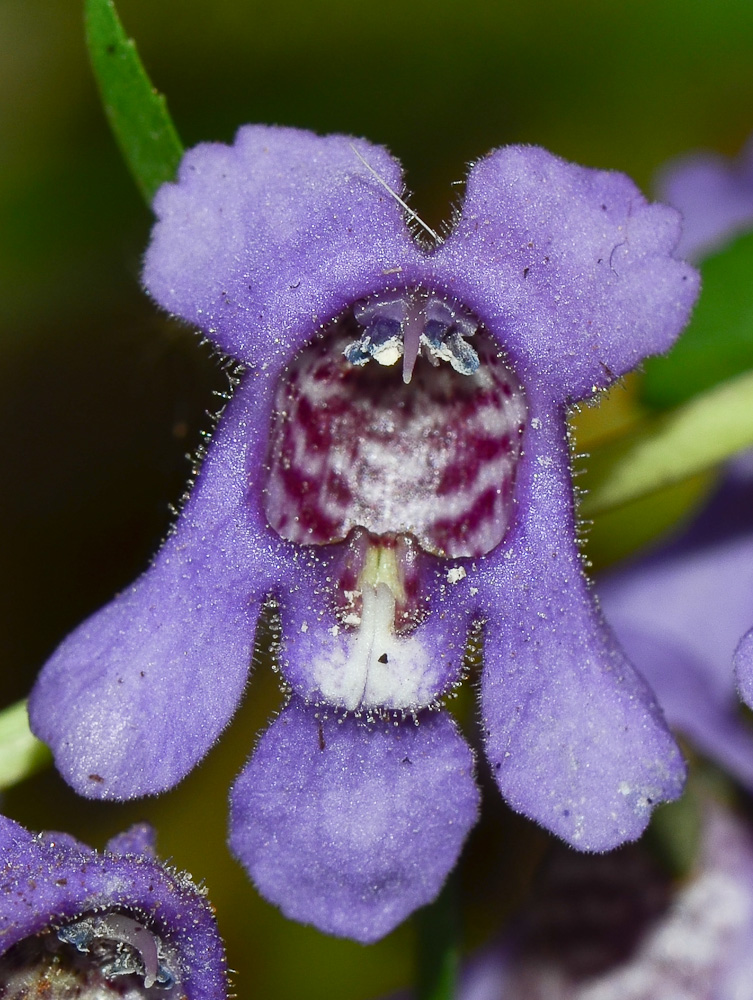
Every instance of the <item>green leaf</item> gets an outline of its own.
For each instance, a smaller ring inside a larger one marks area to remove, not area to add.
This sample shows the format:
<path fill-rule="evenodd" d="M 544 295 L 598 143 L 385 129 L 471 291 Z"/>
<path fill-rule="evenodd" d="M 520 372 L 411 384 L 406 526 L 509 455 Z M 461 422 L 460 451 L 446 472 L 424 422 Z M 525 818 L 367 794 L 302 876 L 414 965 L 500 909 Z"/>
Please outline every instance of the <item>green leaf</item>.
<path fill-rule="evenodd" d="M 126 36 L 112 0 L 85 0 L 85 23 L 87 43 L 94 72 L 99 88 L 105 112 L 127 164 L 148 205 L 161 184 L 174 178 L 184 149 L 167 110 L 165 98 L 154 89 L 144 69 L 133 41 Z"/>
<path fill-rule="evenodd" d="M 738 239 L 719 253 L 706 259 L 701 266 L 702 278 L 702 293 L 688 327 L 672 350 L 666 356 L 648 359 L 641 393 L 645 402 L 656 408 L 665 408 L 677 405 L 725 380 L 753 367 L 753 231 Z"/>
<path fill-rule="evenodd" d="M 6 789 L 32 775 L 50 764 L 52 759 L 49 749 L 32 734 L 29 728 L 26 704 L 25 700 L 16 703 L 0 712 L 0 790 Z"/>
<path fill-rule="evenodd" d="M 753 371 L 718 386 L 667 414 L 646 419 L 626 437 L 605 444 L 592 452 L 584 484 L 588 494 L 580 504 L 580 513 L 586 517 L 591 517 L 689 478 L 718 464 L 743 449 L 753 445 Z"/>

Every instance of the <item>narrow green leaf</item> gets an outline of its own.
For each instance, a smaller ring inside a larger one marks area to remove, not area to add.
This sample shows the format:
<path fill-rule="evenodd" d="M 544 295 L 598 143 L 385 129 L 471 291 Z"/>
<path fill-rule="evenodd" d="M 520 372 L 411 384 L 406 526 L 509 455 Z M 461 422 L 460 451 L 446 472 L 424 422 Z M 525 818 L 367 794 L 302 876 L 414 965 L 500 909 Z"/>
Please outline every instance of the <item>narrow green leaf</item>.
<path fill-rule="evenodd" d="M 26 700 L 11 705 L 0 713 L 0 790 L 6 789 L 32 775 L 50 764 L 52 759 L 49 749 L 34 736 L 29 729 Z"/>
<path fill-rule="evenodd" d="M 126 36 L 112 0 L 85 0 L 85 23 L 87 43 L 94 72 L 100 91 L 104 109 L 124 158 L 146 202 L 150 205 L 156 191 L 163 182 L 173 179 L 183 152 L 183 147 L 167 109 L 165 98 L 154 89 L 139 58 L 134 42 Z"/>
<path fill-rule="evenodd" d="M 584 484 L 588 494 L 581 503 L 580 510 L 584 517 L 591 517 L 686 479 L 723 461 L 742 449 L 753 446 L 753 372 L 749 372 L 716 387 L 669 413 L 645 420 L 635 431 L 618 441 L 608 443 L 592 453 Z"/>
<path fill-rule="evenodd" d="M 646 362 L 641 394 L 645 402 L 657 408 L 665 408 L 677 405 L 708 389 L 753 367 L 753 231 L 736 240 L 722 251 L 706 259 L 701 266 L 703 283 L 701 296 L 688 327 L 672 350 L 666 356 L 650 359 Z"/>

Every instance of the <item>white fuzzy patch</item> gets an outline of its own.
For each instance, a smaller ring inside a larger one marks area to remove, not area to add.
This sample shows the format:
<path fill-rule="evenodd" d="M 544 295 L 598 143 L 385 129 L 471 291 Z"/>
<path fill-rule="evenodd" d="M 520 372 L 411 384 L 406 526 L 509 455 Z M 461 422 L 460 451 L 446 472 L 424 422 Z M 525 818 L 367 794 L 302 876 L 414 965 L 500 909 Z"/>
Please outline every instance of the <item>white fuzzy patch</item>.
<path fill-rule="evenodd" d="M 429 704 L 435 698 L 437 657 L 421 642 L 421 632 L 399 637 L 394 631 L 395 598 L 391 589 L 384 583 L 363 586 L 363 602 L 360 626 L 354 631 L 343 632 L 319 654 L 312 666 L 313 677 L 324 699 L 352 711 L 363 708 L 411 709 Z"/>

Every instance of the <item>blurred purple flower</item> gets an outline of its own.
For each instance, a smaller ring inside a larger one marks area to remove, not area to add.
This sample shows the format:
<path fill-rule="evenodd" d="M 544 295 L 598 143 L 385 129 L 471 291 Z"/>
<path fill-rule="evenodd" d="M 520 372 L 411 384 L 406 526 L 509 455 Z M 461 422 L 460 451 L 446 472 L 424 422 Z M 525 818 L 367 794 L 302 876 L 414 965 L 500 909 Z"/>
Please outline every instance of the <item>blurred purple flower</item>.
<path fill-rule="evenodd" d="M 654 553 L 600 579 L 599 592 L 602 609 L 626 652 L 652 687 L 670 725 L 687 736 L 700 749 L 753 791 L 753 733 L 740 716 L 732 665 L 734 652 L 753 615 L 753 453 L 731 462 L 721 489 L 699 516 L 677 538 Z M 753 704 L 753 658 L 743 642 L 737 655 L 738 679 L 742 696 Z"/>
<path fill-rule="evenodd" d="M 682 236 L 677 251 L 680 256 L 696 261 L 722 247 L 736 236 L 753 228 L 753 136 L 736 159 L 729 159 L 712 152 L 685 154 L 665 166 L 657 179 L 657 188 L 660 198 L 680 210 L 683 216 Z"/>
<path fill-rule="evenodd" d="M 656 802 L 679 795 L 685 768 L 650 691 L 627 662 L 595 606 L 576 546 L 565 407 L 605 387 L 647 355 L 667 349 L 684 325 L 697 292 L 696 272 L 672 256 L 680 228 L 675 212 L 647 202 L 624 175 L 580 168 L 532 146 L 495 150 L 472 168 L 462 209 L 446 242 L 423 248 L 406 227 L 400 167 L 383 149 L 344 137 L 249 125 L 232 146 L 202 144 L 185 156 L 177 183 L 163 186 L 154 203 L 158 218 L 144 271 L 145 286 L 164 308 L 197 326 L 225 353 L 242 361 L 247 370 L 224 414 L 176 528 L 145 575 L 65 641 L 42 673 L 30 703 L 34 730 L 53 747 L 59 769 L 77 791 L 96 798 L 126 798 L 160 791 L 178 782 L 208 751 L 234 712 L 247 680 L 259 607 L 272 596 L 281 617 L 280 664 L 292 698 L 265 734 L 232 791 L 230 844 L 264 894 L 290 916 L 332 933 L 373 941 L 436 895 L 476 818 L 472 755 L 449 715 L 431 712 L 462 678 L 467 637 L 484 621 L 484 672 L 480 691 L 486 756 L 509 804 L 583 850 L 606 850 L 641 833 Z"/>
<path fill-rule="evenodd" d="M 714 807 L 708 809 L 703 822 L 701 855 L 692 876 L 673 888 L 634 846 L 604 858 L 563 853 L 553 863 L 534 903 L 519 916 L 510 935 L 472 960 L 464 971 L 458 1000 L 707 1000 L 753 1000 L 753 845 L 748 827 L 732 815 Z"/>
<path fill-rule="evenodd" d="M 129 1000 L 156 996 L 192 1000 L 220 1000 L 227 997 L 226 962 L 211 905 L 189 876 L 168 868 L 154 859 L 152 828 L 141 824 L 110 840 L 104 853 L 97 853 L 68 835 L 56 833 L 34 835 L 4 816 L 0 816 L 0 995 L 10 997 L 73 997 L 90 998 L 124 997 Z"/>

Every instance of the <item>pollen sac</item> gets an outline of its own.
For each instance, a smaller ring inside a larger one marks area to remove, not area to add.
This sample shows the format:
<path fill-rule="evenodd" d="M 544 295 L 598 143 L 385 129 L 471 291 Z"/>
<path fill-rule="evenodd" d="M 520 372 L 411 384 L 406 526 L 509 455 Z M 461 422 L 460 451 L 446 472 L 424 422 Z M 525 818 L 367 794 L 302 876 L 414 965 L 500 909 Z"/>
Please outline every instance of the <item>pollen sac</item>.
<path fill-rule="evenodd" d="M 7 1000 L 30 1000 L 37 997 L 47 1000 L 107 1000 L 111 997 L 132 1000 L 178 997 L 184 995 L 171 969 L 161 939 L 139 921 L 123 913 L 103 911 L 89 914 L 55 929 L 49 928 L 36 936 L 22 940 L 0 957 L 0 996 Z"/>
<path fill-rule="evenodd" d="M 364 365 L 372 358 L 386 367 L 395 364 L 399 358 L 403 357 L 403 381 L 410 383 L 416 361 L 419 355 L 436 365 L 445 360 L 460 374 L 472 374 L 479 366 L 479 354 L 463 339 L 474 334 L 479 325 L 468 312 L 456 304 L 420 290 L 397 292 L 383 298 L 374 297 L 356 304 L 353 313 L 356 321 L 362 329 L 359 339 L 346 347 L 344 353 L 350 364 Z"/>
<path fill-rule="evenodd" d="M 136 974 L 142 977 L 146 990 L 156 984 L 168 988 L 174 985 L 175 978 L 165 963 L 160 939 L 141 923 L 127 915 L 119 913 L 104 913 L 84 917 L 58 930 L 58 938 L 76 947 L 79 952 L 90 954 L 95 957 L 105 978 L 111 980 L 121 976 Z"/>
<path fill-rule="evenodd" d="M 282 537 L 299 544 L 318 545 L 342 541 L 357 527 L 375 536 L 411 536 L 424 551 L 443 557 L 477 557 L 499 545 L 510 523 L 514 482 L 526 418 L 525 396 L 515 375 L 504 362 L 498 345 L 468 310 L 455 302 L 416 289 L 356 304 L 295 358 L 278 386 L 270 442 L 264 511 L 270 524 Z"/>

